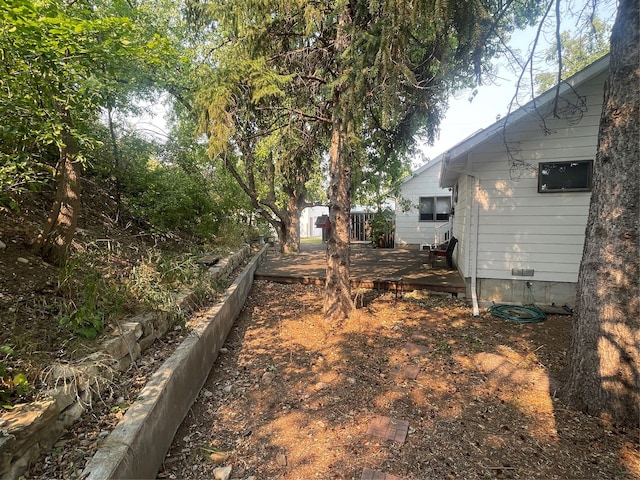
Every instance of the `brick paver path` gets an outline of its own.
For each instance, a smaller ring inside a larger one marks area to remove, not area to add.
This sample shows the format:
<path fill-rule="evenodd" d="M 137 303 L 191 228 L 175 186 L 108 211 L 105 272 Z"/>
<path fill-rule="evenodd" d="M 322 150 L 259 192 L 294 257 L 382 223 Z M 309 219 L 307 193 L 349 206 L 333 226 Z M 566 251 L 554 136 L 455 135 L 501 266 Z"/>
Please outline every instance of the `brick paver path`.
<path fill-rule="evenodd" d="M 409 423 L 405 420 L 394 419 L 389 417 L 376 417 L 370 422 L 367 432 L 368 435 L 375 436 L 383 439 L 397 442 L 401 444 L 405 442 L 408 433 Z"/>
<path fill-rule="evenodd" d="M 396 419 L 389 417 L 375 417 L 368 426 L 367 434 L 373 436 L 403 444 L 407 438 L 409 427 L 409 422 L 405 420 Z M 409 380 L 415 380 L 419 374 L 420 370 L 420 365 L 399 365 L 393 368 L 391 373 L 398 384 Z M 360 480 L 401 480 L 401 478 L 387 473 L 364 467 Z M 411 357 L 426 356 L 429 352 L 429 348 L 425 346 L 410 341 L 405 344 L 403 349 L 406 354 Z M 421 334 L 413 334 L 410 340 L 422 341 L 427 340 Z"/>
<path fill-rule="evenodd" d="M 420 365 L 406 365 L 404 366 L 396 367 L 393 372 L 396 382 L 403 382 L 409 380 L 415 380 L 420 372 Z"/>
<path fill-rule="evenodd" d="M 365 467 L 362 473 L 361 480 L 401 480 L 401 478 L 393 475 L 378 471 L 373 470 Z"/>
<path fill-rule="evenodd" d="M 413 357 L 426 355 L 429 351 L 428 347 L 411 342 L 407 342 L 404 348 L 408 355 Z"/>

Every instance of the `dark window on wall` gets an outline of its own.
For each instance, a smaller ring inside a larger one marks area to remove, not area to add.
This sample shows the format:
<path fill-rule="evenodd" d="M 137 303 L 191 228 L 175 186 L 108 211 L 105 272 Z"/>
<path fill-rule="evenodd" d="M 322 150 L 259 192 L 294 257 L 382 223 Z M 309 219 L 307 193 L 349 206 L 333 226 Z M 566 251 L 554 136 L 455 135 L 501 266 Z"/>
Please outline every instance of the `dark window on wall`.
<path fill-rule="evenodd" d="M 585 160 L 581 161 L 557 162 L 540 163 L 538 175 L 538 193 L 544 193 L 582 191 L 591 191 L 593 162 L 592 160 Z"/>
<path fill-rule="evenodd" d="M 420 197 L 419 202 L 419 221 L 448 221 L 451 209 L 451 197 Z"/>

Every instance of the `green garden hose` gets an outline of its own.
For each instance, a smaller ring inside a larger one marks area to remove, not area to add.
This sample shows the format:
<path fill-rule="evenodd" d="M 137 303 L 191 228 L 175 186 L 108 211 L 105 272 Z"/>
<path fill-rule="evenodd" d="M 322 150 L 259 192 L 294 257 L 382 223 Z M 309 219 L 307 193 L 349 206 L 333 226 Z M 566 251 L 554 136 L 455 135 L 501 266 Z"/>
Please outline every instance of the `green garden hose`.
<path fill-rule="evenodd" d="M 488 312 L 495 316 L 511 321 L 519 323 L 539 323 L 546 319 L 546 314 L 535 305 L 535 299 L 532 291 L 530 282 L 526 282 L 526 285 L 529 291 L 529 295 L 531 296 L 532 304 L 524 306 L 501 304 L 495 304 L 488 309 Z"/>
<path fill-rule="evenodd" d="M 489 307 L 488 312 L 493 315 L 507 320 L 519 323 L 538 323 L 546 319 L 546 314 L 535 305 L 522 306 L 514 305 L 498 304 Z"/>

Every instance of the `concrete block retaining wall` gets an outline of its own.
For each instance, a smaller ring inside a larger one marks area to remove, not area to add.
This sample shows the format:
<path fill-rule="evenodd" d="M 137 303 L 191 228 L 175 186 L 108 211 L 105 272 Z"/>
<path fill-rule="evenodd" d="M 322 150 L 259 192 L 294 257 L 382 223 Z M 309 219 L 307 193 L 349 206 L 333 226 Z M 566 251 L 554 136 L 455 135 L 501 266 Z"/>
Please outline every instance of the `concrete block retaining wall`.
<path fill-rule="evenodd" d="M 242 307 L 253 282 L 253 274 L 267 249 L 263 249 L 249 264 L 227 291 L 223 299 L 207 313 L 207 323 L 197 326 L 151 379 L 115 430 L 108 436 L 100 450 L 87 466 L 82 476 L 91 479 L 122 478 L 147 478 L 155 476 L 179 426 L 202 386 L 235 319 Z M 155 340 L 163 335 L 173 326 L 169 315 L 161 312 L 138 315 L 121 324 L 102 342 L 100 350 L 76 364 L 55 364 L 47 372 L 47 381 L 52 387 L 39 401 L 17 407 L 0 417 L 0 480 L 15 480 L 44 452 L 50 449 L 64 431 L 82 416 L 117 372 L 124 372 Z M 209 269 L 212 282 L 226 277 L 249 256 L 251 249 L 247 246 Z M 182 311 L 190 311 L 200 302 L 192 292 L 182 292 L 176 296 L 176 303 Z"/>

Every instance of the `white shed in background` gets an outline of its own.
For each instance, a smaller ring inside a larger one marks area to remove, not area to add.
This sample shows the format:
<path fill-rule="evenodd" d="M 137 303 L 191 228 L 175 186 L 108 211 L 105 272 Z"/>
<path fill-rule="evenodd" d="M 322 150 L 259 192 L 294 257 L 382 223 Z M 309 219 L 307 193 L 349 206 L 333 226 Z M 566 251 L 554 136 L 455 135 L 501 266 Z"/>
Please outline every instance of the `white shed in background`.
<path fill-rule="evenodd" d="M 301 238 L 317 238 L 322 237 L 322 229 L 316 226 L 316 222 L 318 218 L 324 215 L 328 215 L 328 206 L 316 206 L 314 207 L 307 207 L 302 210 L 300 218 L 300 234 Z"/>

